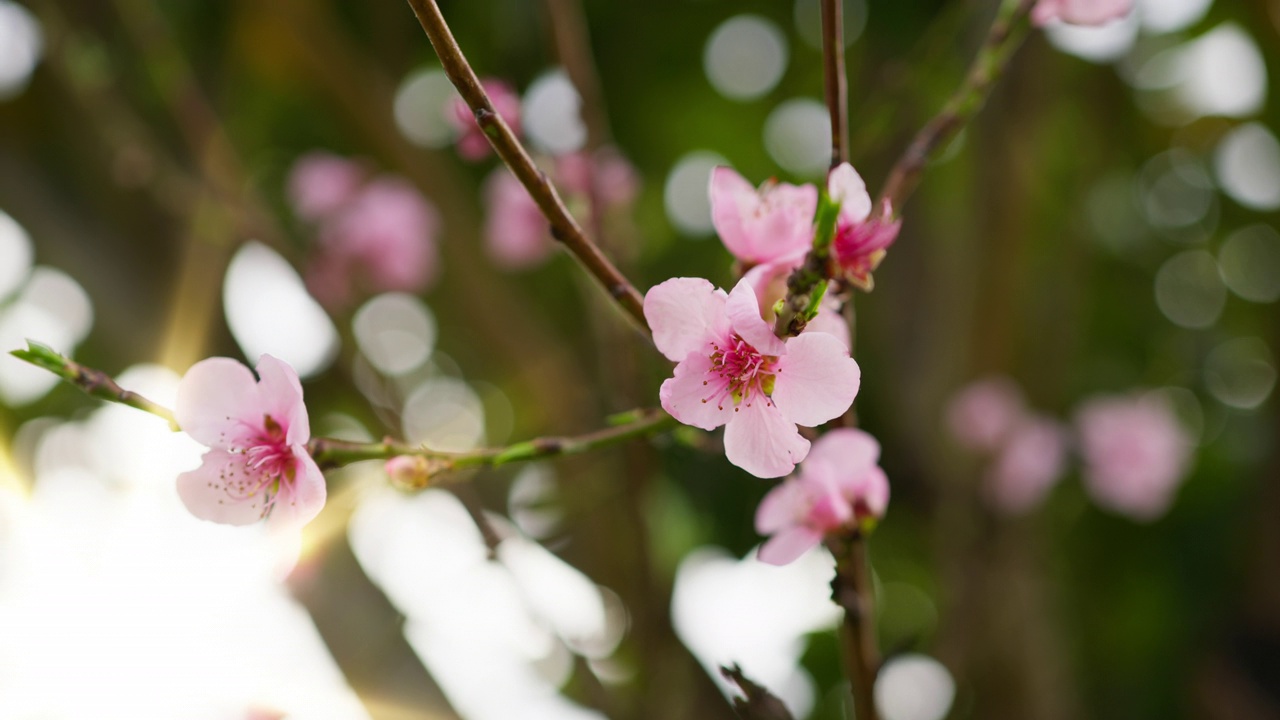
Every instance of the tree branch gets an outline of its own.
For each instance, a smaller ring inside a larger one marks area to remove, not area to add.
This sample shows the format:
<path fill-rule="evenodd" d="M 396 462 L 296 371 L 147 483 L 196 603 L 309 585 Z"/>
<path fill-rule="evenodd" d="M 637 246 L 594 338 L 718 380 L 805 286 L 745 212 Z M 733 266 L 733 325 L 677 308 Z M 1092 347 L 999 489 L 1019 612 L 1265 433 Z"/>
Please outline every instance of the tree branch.
<path fill-rule="evenodd" d="M 587 236 L 568 211 L 555 188 L 543 172 L 539 170 L 505 121 L 495 110 L 476 74 L 467 61 L 451 32 L 435 0 L 407 0 L 441 60 L 444 71 L 475 115 L 476 120 L 497 153 L 521 182 L 550 222 L 552 235 L 574 255 L 620 307 L 648 332 L 647 322 L 644 317 L 642 296 L 593 242 Z"/>
<path fill-rule="evenodd" d="M 849 140 L 847 117 L 848 108 L 847 93 L 847 78 L 845 69 L 843 23 L 843 0 L 822 0 L 822 13 L 825 97 L 830 116 L 832 145 L 830 167 L 834 168 L 848 160 Z"/>
<path fill-rule="evenodd" d="M 1028 25 L 1019 23 L 1030 11 L 1036 0 L 1003 0 L 981 48 L 971 65 L 962 84 L 949 99 L 939 114 L 930 120 L 917 134 L 892 169 L 876 207 L 888 200 L 896 213 L 914 191 L 926 166 L 980 111 L 1027 32 Z"/>
<path fill-rule="evenodd" d="M 722 666 L 719 671 L 725 678 L 739 688 L 744 698 L 733 698 L 732 703 L 736 714 L 743 720 L 793 720 L 793 716 L 784 704 L 764 687 L 747 678 L 738 665 Z"/>
<path fill-rule="evenodd" d="M 832 597 L 845 611 L 840 633 L 842 647 L 854 700 L 855 716 L 860 720 L 878 720 L 879 716 L 874 699 L 874 687 L 880 664 L 880 659 L 876 636 L 874 604 L 874 589 L 872 585 L 865 538 L 856 530 L 844 535 L 827 537 L 825 543 L 837 560 L 836 574 L 832 581 Z"/>

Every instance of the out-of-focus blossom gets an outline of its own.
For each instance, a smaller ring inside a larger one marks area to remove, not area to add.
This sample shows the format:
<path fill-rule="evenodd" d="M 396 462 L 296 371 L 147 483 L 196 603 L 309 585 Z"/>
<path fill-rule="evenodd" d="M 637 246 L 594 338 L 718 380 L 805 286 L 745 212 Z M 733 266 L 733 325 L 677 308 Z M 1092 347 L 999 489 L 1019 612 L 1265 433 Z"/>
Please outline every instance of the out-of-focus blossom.
<path fill-rule="evenodd" d="M 418 293 L 424 290 L 434 278 L 438 254 L 436 236 L 440 224 L 435 207 L 409 183 L 395 176 L 381 176 L 366 184 L 356 197 L 327 219 L 320 227 L 317 252 L 306 274 L 308 288 L 318 299 L 331 308 L 340 308 L 349 304 L 358 290 L 371 294 L 390 291 Z"/>
<path fill-rule="evenodd" d="M 525 268 L 540 263 L 553 251 L 555 244 L 550 235 L 548 222 L 537 205 L 519 180 L 504 166 L 494 170 L 484 184 L 484 196 L 487 213 L 484 232 L 487 252 L 499 266 L 509 269 Z"/>
<path fill-rule="evenodd" d="M 567 192 L 588 196 L 593 183 L 598 200 L 606 209 L 628 205 L 634 201 L 640 189 L 640 181 L 634 167 L 619 153 L 611 148 L 603 148 L 592 155 L 582 152 L 570 153 L 556 157 L 556 179 Z"/>
<path fill-rule="evenodd" d="M 759 550 L 759 560 L 778 566 L 788 564 L 819 543 L 825 535 L 869 518 L 881 519 L 887 507 L 890 492 L 887 477 L 878 464 L 880 449 L 878 442 L 870 435 L 858 429 L 836 429 L 818 439 L 796 475 L 789 478 L 766 495 L 757 510 L 755 523 L 758 533 L 773 535 Z"/>
<path fill-rule="evenodd" d="M 997 450 L 1024 416 L 1024 403 L 1021 391 L 1015 382 L 1006 377 L 993 377 L 976 381 L 962 388 L 950 401 L 946 413 L 947 424 L 954 438 L 963 446 L 973 451 L 992 452 Z"/>
<path fill-rule="evenodd" d="M 427 457 L 411 455 L 400 455 L 391 458 L 384 463 L 384 470 L 394 485 L 404 488 L 423 488 L 429 486 L 433 468 L 431 462 Z"/>
<path fill-rule="evenodd" d="M 813 220 L 818 198 L 817 189 L 811 185 L 797 186 L 770 180 L 757 189 L 735 171 L 726 167 L 716 167 L 712 172 L 710 183 L 710 200 L 713 225 L 726 248 L 740 261 L 750 264 L 766 263 L 794 256 L 810 247 L 813 235 Z"/>
<path fill-rule="evenodd" d="M 727 295 L 702 278 L 674 278 L 652 288 L 645 297 L 644 311 L 659 351 L 677 364 L 674 375 L 660 387 L 661 405 L 679 421 L 708 431 L 726 424 L 724 443 L 728 461 L 761 478 L 786 476 L 809 451 L 809 442 L 800 435 L 795 425 L 816 426 L 843 413 L 851 404 L 859 387 L 860 369 L 839 340 L 825 333 L 807 333 L 785 340 L 776 337 L 760 314 L 757 296 L 745 278 Z"/>
<path fill-rule="evenodd" d="M 327 498 L 324 477 L 305 447 L 310 437 L 309 421 L 298 376 L 291 366 L 269 355 L 262 355 L 257 366 L 258 380 L 245 365 L 228 358 L 209 358 L 191 366 L 178 385 L 175 415 L 180 427 L 195 440 L 211 449 L 204 454 L 200 468 L 181 474 L 177 480 L 178 493 L 189 511 L 204 520 L 241 526 L 265 519 L 276 525 L 300 527 L 318 514 Z"/>
<path fill-rule="evenodd" d="M 364 180 L 365 172 L 359 164 L 348 159 L 322 151 L 312 151 L 299 158 L 292 166 L 287 183 L 287 194 L 296 216 L 314 223 L 335 212 L 354 198 Z"/>
<path fill-rule="evenodd" d="M 446 117 L 458 133 L 457 146 L 459 154 L 466 159 L 474 161 L 486 157 L 491 151 L 491 147 L 472 110 L 460 96 L 455 96 L 446 108 Z M 520 97 L 508 83 L 498 79 L 489 78 L 482 80 L 482 85 L 490 100 L 494 109 L 518 137 L 521 132 L 521 106 Z"/>
<path fill-rule="evenodd" d="M 896 239 L 901 227 L 901 221 L 893 219 L 892 207 L 886 200 L 878 216 L 872 216 L 872 202 L 863 180 L 849 163 L 843 163 L 829 173 L 828 192 L 832 200 L 842 203 L 832 247 L 833 255 L 847 280 L 864 291 L 870 291 L 874 285 L 872 274 L 884 257 L 888 248 Z"/>
<path fill-rule="evenodd" d="M 1103 396 L 1087 401 L 1076 414 L 1076 421 L 1084 464 L 1084 479 L 1087 490 L 1099 505 L 1140 520 L 1151 520 L 1166 512 L 1186 472 L 1191 448 L 1191 441 L 1166 400 L 1156 393 L 1137 396 Z"/>
<path fill-rule="evenodd" d="M 1133 0 L 1039 0 L 1032 12 L 1032 20 L 1037 25 L 1043 25 L 1056 20 L 1075 25 L 1098 26 L 1124 17 L 1132 11 Z"/>
<path fill-rule="evenodd" d="M 1044 417 L 1028 416 L 1017 423 L 1008 434 L 987 475 L 987 497 L 996 508 L 1012 514 L 1024 513 L 1041 503 L 1049 491 L 1064 473 L 1067 447 L 1067 433 L 1057 422 Z"/>

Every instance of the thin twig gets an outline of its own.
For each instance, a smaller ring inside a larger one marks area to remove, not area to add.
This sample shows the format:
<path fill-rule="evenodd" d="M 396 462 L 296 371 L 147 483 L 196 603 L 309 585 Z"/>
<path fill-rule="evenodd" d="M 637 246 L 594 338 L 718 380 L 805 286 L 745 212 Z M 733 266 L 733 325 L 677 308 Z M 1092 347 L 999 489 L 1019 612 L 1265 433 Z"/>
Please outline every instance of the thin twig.
<path fill-rule="evenodd" d="M 589 30 L 581 6 L 581 0 L 545 0 L 552 39 L 556 48 L 556 55 L 581 99 L 582 116 L 587 130 L 586 148 L 593 151 L 609 143 L 610 139 L 609 122 L 599 75 L 591 51 Z"/>
<path fill-rule="evenodd" d="M 830 117 L 832 146 L 830 167 L 834 168 L 848 160 L 849 141 L 847 117 L 848 108 L 847 95 L 847 78 L 845 69 L 843 23 L 843 0 L 822 0 L 822 10 L 825 95 Z"/>
<path fill-rule="evenodd" d="M 521 182 L 550 222 L 552 235 L 571 252 L 614 300 L 642 328 L 649 332 L 644 316 L 642 296 L 626 278 L 587 236 L 568 211 L 552 183 L 536 165 L 503 118 L 497 113 L 476 74 L 467 61 L 451 32 L 435 0 L 407 0 L 441 60 L 444 71 L 475 115 L 476 120 L 497 153 Z"/>
<path fill-rule="evenodd" d="M 307 445 L 310 454 L 323 469 L 338 468 L 357 461 L 387 459 L 404 455 L 425 458 L 429 464 L 428 481 L 452 470 L 487 466 L 491 467 L 543 458 L 584 453 L 662 431 L 675 424 L 674 419 L 660 408 L 634 410 L 611 417 L 611 426 L 581 435 L 537 438 L 502 447 L 484 448 L 466 452 L 439 452 L 418 445 L 387 439 L 372 444 L 331 438 L 312 438 Z M 180 429 L 172 411 L 136 393 L 123 389 L 105 372 L 84 366 L 39 343 L 28 341 L 28 348 L 10 352 L 13 356 L 49 371 L 69 382 L 93 397 L 126 405 L 158 416 L 168 421 L 174 430 Z"/>
<path fill-rule="evenodd" d="M 746 677 L 738 665 L 723 666 L 719 669 L 723 677 L 735 685 L 744 694 L 742 698 L 733 698 L 732 703 L 736 714 L 743 720 L 793 720 L 793 716 L 783 702 L 762 686 Z"/>
<path fill-rule="evenodd" d="M 926 166 L 980 111 L 1026 33 L 1028 26 L 1020 22 L 1030 11 L 1036 0 L 1003 0 L 996 17 L 962 84 L 951 97 L 938 115 L 931 119 L 918 133 L 891 170 L 876 207 L 887 201 L 897 213 L 915 189 Z"/>
<path fill-rule="evenodd" d="M 832 597 L 846 612 L 839 632 L 854 701 L 855 716 L 860 720 L 878 720 L 879 716 L 874 699 L 874 684 L 881 664 L 875 629 L 874 595 L 865 540 L 857 530 L 841 535 L 827 536 L 826 544 L 837 560 L 836 574 L 832 581 Z"/>

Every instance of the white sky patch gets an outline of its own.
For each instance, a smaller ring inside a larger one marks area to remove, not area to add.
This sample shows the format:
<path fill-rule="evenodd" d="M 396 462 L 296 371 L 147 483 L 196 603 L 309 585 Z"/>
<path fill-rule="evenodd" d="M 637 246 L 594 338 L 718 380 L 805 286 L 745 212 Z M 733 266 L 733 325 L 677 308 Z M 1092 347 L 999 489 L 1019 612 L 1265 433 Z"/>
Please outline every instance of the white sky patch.
<path fill-rule="evenodd" d="M 302 378 L 313 376 L 327 368 L 336 357 L 339 345 L 338 333 L 328 316 L 307 291 L 296 271 L 276 252 L 256 241 L 244 245 L 233 257 L 224 279 L 223 296 L 226 318 L 232 334 L 252 366 L 262 354 L 270 354 L 290 364 Z"/>

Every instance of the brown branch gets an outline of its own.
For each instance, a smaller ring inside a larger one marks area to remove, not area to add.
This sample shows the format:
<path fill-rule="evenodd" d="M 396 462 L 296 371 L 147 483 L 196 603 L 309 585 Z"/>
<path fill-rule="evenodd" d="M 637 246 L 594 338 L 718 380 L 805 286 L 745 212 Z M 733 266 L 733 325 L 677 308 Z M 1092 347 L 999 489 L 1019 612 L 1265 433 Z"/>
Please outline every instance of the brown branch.
<path fill-rule="evenodd" d="M 762 686 L 747 678 L 738 665 L 723 666 L 719 669 L 723 677 L 735 685 L 743 694 L 744 698 L 733 698 L 732 703 L 736 714 L 743 720 L 793 720 L 793 716 L 783 702 Z"/>
<path fill-rule="evenodd" d="M 842 535 L 827 536 L 826 544 L 837 560 L 836 574 L 832 581 L 832 597 L 845 611 L 840 633 L 841 642 L 853 694 L 855 715 L 860 720 L 878 720 L 879 716 L 874 699 L 874 685 L 880 666 L 880 659 L 875 627 L 874 594 L 865 539 L 857 530 Z"/>
<path fill-rule="evenodd" d="M 495 110 L 476 74 L 467 61 L 451 32 L 435 0 L 408 0 L 423 29 L 440 58 L 444 71 L 475 115 L 476 120 L 497 153 L 521 182 L 550 222 L 552 236 L 564 244 L 622 309 L 648 333 L 648 326 L 644 317 L 642 296 L 626 278 L 587 236 L 568 211 L 555 188 L 543 172 L 539 170 L 506 122 Z"/>
<path fill-rule="evenodd" d="M 949 99 L 939 114 L 930 120 L 917 134 L 891 170 L 876 207 L 888 200 L 896 213 L 902 206 L 914 191 L 927 165 L 979 112 L 1025 36 L 1028 26 L 1020 22 L 1030 11 L 1036 0 L 1003 0 L 996 17 L 962 84 Z"/>
<path fill-rule="evenodd" d="M 822 0 L 822 13 L 825 97 L 830 117 L 832 145 L 830 167 L 834 168 L 848 160 L 849 145 L 848 122 L 847 78 L 845 69 L 843 23 L 843 0 Z"/>

